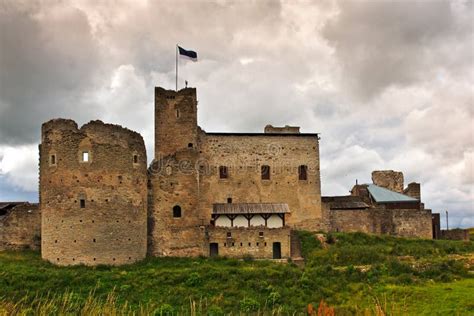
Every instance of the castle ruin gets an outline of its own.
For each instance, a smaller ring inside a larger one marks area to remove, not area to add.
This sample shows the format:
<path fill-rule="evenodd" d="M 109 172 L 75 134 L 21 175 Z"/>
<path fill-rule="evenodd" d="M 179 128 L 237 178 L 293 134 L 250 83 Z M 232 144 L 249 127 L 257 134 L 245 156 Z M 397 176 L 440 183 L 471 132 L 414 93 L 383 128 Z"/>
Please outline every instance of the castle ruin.
<path fill-rule="evenodd" d="M 39 152 L 40 186 L 41 250 L 43 259 L 59 265 L 129 264 L 142 259 L 146 256 L 206 256 L 251 257 L 270 259 L 283 259 L 300 257 L 297 236 L 293 233 L 295 229 L 314 231 L 354 231 L 412 237 L 432 238 L 431 212 L 420 202 L 420 185 L 414 183 L 403 189 L 403 174 L 395 172 L 373 172 L 373 184 L 355 186 L 350 196 L 336 197 L 321 197 L 319 138 L 317 133 L 301 133 L 298 127 L 289 126 L 281 127 L 266 126 L 263 133 L 226 133 L 206 132 L 197 125 L 197 97 L 195 87 L 175 91 L 156 87 L 155 92 L 155 157 L 148 166 L 143 138 L 137 133 L 119 126 L 92 121 L 79 128 L 73 120 L 55 119 L 43 124 Z M 4 221 L 8 221 L 8 214 L 4 214 Z M 380 200 L 389 195 L 389 200 Z M 7 240 L 11 234 L 4 234 Z"/>

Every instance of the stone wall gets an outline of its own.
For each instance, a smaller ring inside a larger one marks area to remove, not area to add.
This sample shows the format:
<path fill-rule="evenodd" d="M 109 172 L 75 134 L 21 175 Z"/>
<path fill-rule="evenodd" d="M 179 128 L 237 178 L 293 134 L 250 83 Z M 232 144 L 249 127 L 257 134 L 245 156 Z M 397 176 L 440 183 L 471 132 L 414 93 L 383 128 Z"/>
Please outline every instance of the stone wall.
<path fill-rule="evenodd" d="M 329 210 L 330 218 L 330 231 L 341 232 L 356 232 L 371 233 L 375 233 L 374 223 L 371 216 L 369 210 Z"/>
<path fill-rule="evenodd" d="M 387 234 L 400 237 L 433 239 L 431 219 L 431 212 L 426 210 L 406 209 L 395 209 L 371 208 L 366 210 L 329 210 L 330 226 L 330 231 L 347 232 L 359 232 L 377 234 Z"/>
<path fill-rule="evenodd" d="M 174 155 L 154 162 L 150 168 L 150 182 L 153 199 L 149 213 L 149 220 L 151 224 L 149 254 L 155 256 L 196 256 L 203 255 L 206 248 L 205 244 L 203 226 L 209 224 L 211 217 L 203 214 L 198 206 L 198 199 L 199 189 L 198 182 L 199 176 L 194 168 L 198 157 L 195 147 L 178 152 Z M 180 217 L 175 217 L 173 207 L 180 207 Z"/>
<path fill-rule="evenodd" d="M 319 162 L 319 147 L 317 134 L 253 134 L 204 133 L 197 125 L 197 101 L 195 89 L 184 89 L 177 92 L 160 88 L 155 88 L 155 158 L 149 169 L 149 185 L 151 191 L 149 213 L 149 254 L 159 256 L 194 256 L 208 254 L 208 245 L 205 238 L 204 228 L 210 224 L 213 203 L 227 203 L 229 198 L 234 203 L 248 202 L 250 203 L 281 202 L 289 204 L 291 213 L 287 218 L 287 225 L 308 229 L 316 229 L 322 220 L 321 209 Z M 266 164 L 271 168 L 269 180 L 261 180 L 261 167 Z M 307 180 L 300 180 L 298 168 L 302 165 L 307 166 Z M 219 166 L 227 166 L 228 178 L 220 179 Z M 173 208 L 179 206 L 181 210 L 181 217 L 174 217 Z"/>
<path fill-rule="evenodd" d="M 210 216 L 213 203 L 226 203 L 229 197 L 233 203 L 287 203 L 291 212 L 286 218 L 286 223 L 293 227 L 301 227 L 312 223 L 322 221 L 321 204 L 319 151 L 318 137 L 314 135 L 294 134 L 281 135 L 275 134 L 264 135 L 214 134 L 201 134 L 200 141 L 200 158 L 206 171 L 202 173 L 199 181 L 200 191 L 200 208 Z M 263 180 L 261 176 L 261 168 L 266 165 L 270 167 L 270 180 Z M 307 166 L 307 180 L 299 180 L 299 169 L 302 165 Z M 221 180 L 219 172 L 220 165 L 228 168 L 227 178 Z"/>
<path fill-rule="evenodd" d="M 403 193 L 404 187 L 404 180 L 403 173 L 391 170 L 384 170 L 380 171 L 372 171 L 372 181 L 375 185 L 386 188 L 399 193 Z"/>
<path fill-rule="evenodd" d="M 264 133 L 275 133 L 280 134 L 284 133 L 284 134 L 288 133 L 293 134 L 299 134 L 300 132 L 300 127 L 296 126 L 292 126 L 286 125 L 283 127 L 275 127 L 271 125 L 266 125 L 264 129 Z"/>
<path fill-rule="evenodd" d="M 470 239 L 469 234 L 469 230 L 465 229 L 453 229 L 449 230 L 441 230 L 441 239 L 454 240 L 464 240 L 468 241 Z"/>
<path fill-rule="evenodd" d="M 147 203 L 147 163 L 145 147 L 142 137 L 137 133 L 116 125 L 105 124 L 100 121 L 93 121 L 79 128 L 73 120 L 56 119 L 42 125 L 42 142 L 40 146 L 40 206 L 42 213 L 42 258 L 59 265 L 84 264 L 88 265 L 107 264 L 124 264 L 143 259 L 146 255 L 147 225 L 146 207 Z M 88 152 L 88 161 L 84 161 L 84 152 Z"/>
<path fill-rule="evenodd" d="M 149 254 L 156 256 L 194 256 L 203 255 L 205 248 L 204 232 L 201 227 L 210 223 L 210 216 L 204 216 L 199 206 L 199 174 L 196 168 L 199 157 L 198 147 L 197 104 L 196 89 L 190 88 L 174 91 L 156 87 L 155 92 L 155 158 L 149 169 L 149 178 L 152 195 L 152 203 L 149 210 L 150 233 L 149 240 Z M 173 207 L 180 207 L 181 213 L 179 217 L 175 217 L 173 213 Z"/>
<path fill-rule="evenodd" d="M 21 203 L 11 209 L 4 215 L 0 217 L 0 250 L 7 250 L 30 249 L 37 250 L 40 248 L 41 238 L 41 214 L 39 210 L 38 204 Z"/>
<path fill-rule="evenodd" d="M 196 147 L 198 130 L 197 119 L 197 100 L 195 88 L 188 88 L 177 91 L 167 90 L 156 86 L 155 91 L 155 160 L 159 160 L 166 156 L 171 155 L 178 151 L 193 147 Z"/>
<path fill-rule="evenodd" d="M 416 238 L 433 239 L 431 211 L 427 210 L 394 209 L 396 210 L 390 210 L 392 213 L 393 229 L 392 234 L 397 236 L 411 238 Z"/>
<path fill-rule="evenodd" d="M 241 258 L 247 256 L 251 256 L 255 258 L 266 259 L 273 259 L 273 243 L 278 242 L 281 246 L 281 258 L 290 258 L 290 227 L 272 229 L 263 227 L 239 228 L 222 228 L 214 227 L 209 229 L 209 243 L 217 243 L 219 255 L 228 257 Z M 206 254 L 209 255 L 209 248 Z M 259 235 L 263 232 L 263 236 Z M 230 237 L 227 236 L 230 232 Z"/>
<path fill-rule="evenodd" d="M 438 213 L 432 213 L 432 223 L 433 239 L 440 239 L 441 237 L 441 231 L 440 214 Z"/>
<path fill-rule="evenodd" d="M 407 188 L 404 189 L 403 193 L 406 195 L 410 196 L 419 200 L 421 200 L 421 188 L 419 183 L 411 182 L 413 183 L 408 184 Z"/>

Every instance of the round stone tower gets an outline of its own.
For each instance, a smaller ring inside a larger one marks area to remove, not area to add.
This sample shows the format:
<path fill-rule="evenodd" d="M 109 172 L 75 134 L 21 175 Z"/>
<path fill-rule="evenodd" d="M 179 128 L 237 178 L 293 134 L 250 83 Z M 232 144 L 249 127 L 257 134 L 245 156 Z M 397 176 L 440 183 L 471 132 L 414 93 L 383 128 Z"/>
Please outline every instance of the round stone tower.
<path fill-rule="evenodd" d="M 42 258 L 59 265 L 83 264 L 88 265 L 109 264 L 113 265 L 128 264 L 142 259 L 146 256 L 147 238 L 147 162 L 144 141 L 140 134 L 117 125 L 105 124 L 100 121 L 92 121 L 79 128 L 73 120 L 55 119 L 43 124 L 40 150 L 40 206 L 42 213 Z"/>

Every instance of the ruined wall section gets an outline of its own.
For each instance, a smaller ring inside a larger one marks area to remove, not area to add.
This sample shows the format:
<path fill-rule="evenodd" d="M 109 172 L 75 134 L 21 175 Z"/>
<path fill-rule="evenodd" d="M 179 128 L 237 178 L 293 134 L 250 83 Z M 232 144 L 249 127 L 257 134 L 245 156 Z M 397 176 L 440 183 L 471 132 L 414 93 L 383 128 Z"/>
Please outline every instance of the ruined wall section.
<path fill-rule="evenodd" d="M 206 248 L 204 244 L 204 225 L 209 224 L 210 216 L 206 217 L 199 211 L 198 204 L 199 187 L 198 182 L 198 176 L 195 166 L 198 156 L 197 150 L 191 148 L 179 152 L 172 156 L 166 157 L 158 161 L 154 161 L 149 170 L 151 188 L 152 192 L 153 206 L 149 213 L 151 226 L 149 254 L 155 256 L 175 256 L 182 257 L 203 255 Z M 175 207 L 179 207 L 179 214 L 175 213 Z"/>
<path fill-rule="evenodd" d="M 406 209 L 394 209 L 373 208 L 365 210 L 350 209 L 342 210 L 329 210 L 330 226 L 330 231 L 343 232 L 359 232 L 375 234 L 384 234 L 401 237 L 412 238 L 419 238 L 432 239 L 431 212 L 426 210 Z"/>
<path fill-rule="evenodd" d="M 42 213 L 42 258 L 59 265 L 84 264 L 88 265 L 107 264 L 117 265 L 131 263 L 142 259 L 146 256 L 147 224 L 146 208 L 147 202 L 147 163 L 145 147 L 142 137 L 137 133 L 116 125 L 106 124 L 100 121 L 92 121 L 79 129 L 73 120 L 56 119 L 43 124 L 42 129 L 42 142 L 40 146 L 40 206 Z M 88 161 L 83 161 L 83 152 L 88 152 Z"/>
<path fill-rule="evenodd" d="M 0 250 L 13 250 L 28 249 L 37 250 L 40 248 L 41 236 L 41 215 L 38 204 L 23 203 L 16 206 L 7 212 L 8 213 L 0 217 Z"/>
<path fill-rule="evenodd" d="M 286 225 L 311 230 L 320 229 L 322 224 L 319 147 L 317 135 L 280 135 L 276 134 L 258 135 L 246 135 L 202 133 L 200 139 L 200 158 L 203 165 L 199 182 L 200 188 L 200 208 L 210 218 L 213 203 L 227 203 L 228 199 L 232 199 L 232 203 L 288 203 L 291 212 L 287 217 Z M 261 179 L 261 168 L 265 165 L 270 166 L 270 180 Z M 299 166 L 307 165 L 307 180 L 299 180 Z M 228 176 L 225 180 L 220 178 L 219 166 L 227 166 Z"/>
<path fill-rule="evenodd" d="M 420 238 L 431 239 L 433 238 L 432 223 L 432 215 L 430 210 L 422 210 L 400 209 L 395 209 L 397 210 L 392 210 L 393 234 L 397 236 L 411 238 Z"/>
<path fill-rule="evenodd" d="M 369 210 L 352 210 L 347 209 L 347 210 L 329 210 L 330 226 L 330 231 L 341 232 L 356 232 L 371 233 L 375 233 L 375 224 L 372 218 Z"/>
<path fill-rule="evenodd" d="M 195 88 L 188 88 L 177 91 L 171 90 L 166 90 L 157 86 L 155 89 L 155 160 L 159 160 L 169 155 L 173 155 L 176 152 L 197 146 L 197 136 L 198 132 L 197 119 L 197 97 Z"/>
<path fill-rule="evenodd" d="M 410 196 L 419 200 L 421 200 L 421 188 L 420 183 L 417 183 L 413 182 L 409 184 L 408 184 L 407 188 L 404 189 L 403 193 L 406 195 Z"/>
<path fill-rule="evenodd" d="M 272 134 L 276 133 L 277 134 L 288 134 L 286 133 L 293 134 L 299 134 L 300 132 L 300 127 L 296 126 L 292 126 L 286 125 L 283 127 L 277 127 L 270 125 L 266 125 L 264 129 L 264 133 Z"/>
<path fill-rule="evenodd" d="M 402 172 L 395 171 L 391 170 L 383 170 L 379 171 L 372 171 L 372 180 L 375 185 L 386 188 L 399 193 L 403 193 L 404 187 L 404 177 Z"/>
<path fill-rule="evenodd" d="M 441 239 L 452 240 L 463 240 L 468 241 L 470 240 L 469 231 L 470 230 L 466 229 L 454 228 L 456 229 L 446 230 L 441 230 Z"/>

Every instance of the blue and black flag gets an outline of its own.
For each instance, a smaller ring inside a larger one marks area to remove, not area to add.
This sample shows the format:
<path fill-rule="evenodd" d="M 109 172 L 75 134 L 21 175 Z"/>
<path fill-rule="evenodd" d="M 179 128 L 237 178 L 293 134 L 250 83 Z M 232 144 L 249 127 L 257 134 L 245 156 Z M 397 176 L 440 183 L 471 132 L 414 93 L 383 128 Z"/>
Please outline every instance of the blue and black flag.
<path fill-rule="evenodd" d="M 187 50 L 183 49 L 182 47 L 178 46 L 179 54 L 181 56 L 189 59 L 193 61 L 197 61 L 197 53 L 195 51 Z"/>

